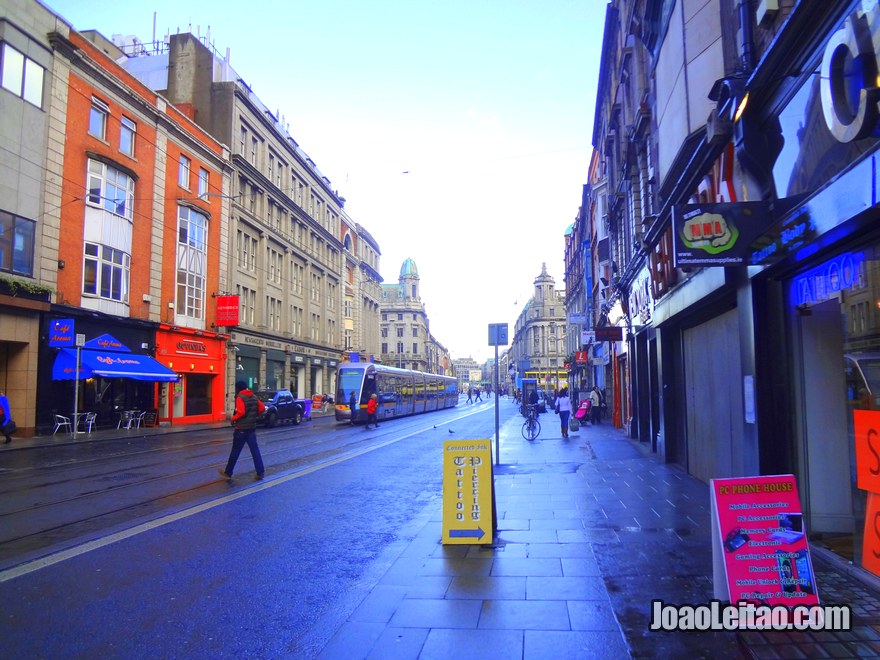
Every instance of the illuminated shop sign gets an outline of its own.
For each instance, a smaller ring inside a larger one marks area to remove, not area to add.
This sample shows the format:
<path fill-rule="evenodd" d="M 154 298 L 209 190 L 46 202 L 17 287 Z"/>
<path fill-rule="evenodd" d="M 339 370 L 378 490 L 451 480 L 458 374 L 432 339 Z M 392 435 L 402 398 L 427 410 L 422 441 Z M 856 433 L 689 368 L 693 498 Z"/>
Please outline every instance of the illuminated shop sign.
<path fill-rule="evenodd" d="M 841 291 L 845 292 L 865 288 L 866 284 L 865 263 L 864 253 L 859 252 L 840 255 L 793 279 L 793 298 L 796 305 L 810 305 L 817 304 L 835 297 Z"/>
<path fill-rule="evenodd" d="M 864 0 L 859 8 L 846 18 L 842 25 L 831 37 L 826 46 L 821 67 L 821 94 L 823 115 L 830 132 L 838 141 L 846 143 L 866 137 L 872 133 L 880 117 L 876 92 L 876 73 L 880 59 L 880 39 L 876 39 L 877 22 L 880 17 L 880 7 L 877 0 Z"/>

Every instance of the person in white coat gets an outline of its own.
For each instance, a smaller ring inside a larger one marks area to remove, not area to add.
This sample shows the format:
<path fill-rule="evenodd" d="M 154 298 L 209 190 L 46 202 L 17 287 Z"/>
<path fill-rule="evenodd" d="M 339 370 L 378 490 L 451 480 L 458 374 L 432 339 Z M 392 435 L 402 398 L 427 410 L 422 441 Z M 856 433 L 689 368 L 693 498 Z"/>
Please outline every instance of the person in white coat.
<path fill-rule="evenodd" d="M 560 391 L 560 393 L 556 400 L 556 412 L 559 414 L 561 427 L 562 437 L 567 439 L 569 436 L 569 419 L 571 412 L 571 400 L 570 400 L 567 386 Z"/>

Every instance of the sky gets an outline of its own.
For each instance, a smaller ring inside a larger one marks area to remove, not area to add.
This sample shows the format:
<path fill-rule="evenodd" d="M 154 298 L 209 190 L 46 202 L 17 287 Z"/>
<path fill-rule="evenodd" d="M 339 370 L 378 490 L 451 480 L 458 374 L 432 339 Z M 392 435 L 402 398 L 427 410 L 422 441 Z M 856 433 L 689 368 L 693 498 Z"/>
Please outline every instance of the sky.
<path fill-rule="evenodd" d="M 564 289 L 564 233 L 576 218 L 588 171 L 605 8 L 603 0 L 340 0 L 232 3 L 202 0 L 170 1 L 43 0 L 78 30 L 96 29 L 106 36 L 135 35 L 145 43 L 181 31 L 208 37 L 219 54 L 228 54 L 231 66 L 267 107 L 281 114 L 291 134 L 344 199 L 347 214 L 371 233 L 381 249 L 380 273 L 387 284 L 397 282 L 404 259 L 415 260 L 431 333 L 456 358 L 472 357 L 480 363 L 495 356 L 488 342 L 488 324 L 507 323 L 512 340 L 516 318 L 533 294 L 534 282 L 545 264 L 559 291 Z"/>

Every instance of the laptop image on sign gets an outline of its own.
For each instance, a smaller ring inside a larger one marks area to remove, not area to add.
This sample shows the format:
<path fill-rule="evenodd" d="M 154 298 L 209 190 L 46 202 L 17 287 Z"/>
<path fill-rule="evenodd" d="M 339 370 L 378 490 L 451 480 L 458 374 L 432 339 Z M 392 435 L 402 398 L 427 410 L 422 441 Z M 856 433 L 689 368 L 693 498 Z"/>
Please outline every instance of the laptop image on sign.
<path fill-rule="evenodd" d="M 803 524 L 803 518 L 802 514 L 787 514 L 780 516 L 778 523 L 778 529 L 770 533 L 768 537 L 771 540 L 778 541 L 785 544 L 790 544 L 804 537 Z"/>

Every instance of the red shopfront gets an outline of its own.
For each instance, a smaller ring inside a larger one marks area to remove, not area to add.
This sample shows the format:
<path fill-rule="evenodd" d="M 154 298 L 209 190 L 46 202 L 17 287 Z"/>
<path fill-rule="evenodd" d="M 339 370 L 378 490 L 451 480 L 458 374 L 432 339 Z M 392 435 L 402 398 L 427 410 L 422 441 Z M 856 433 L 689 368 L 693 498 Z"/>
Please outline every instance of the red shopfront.
<path fill-rule="evenodd" d="M 226 418 L 225 385 L 226 347 L 227 335 L 161 325 L 156 334 L 156 359 L 180 376 L 178 383 L 170 383 L 160 389 L 159 406 L 159 417 L 162 422 L 185 424 L 221 421 Z"/>

